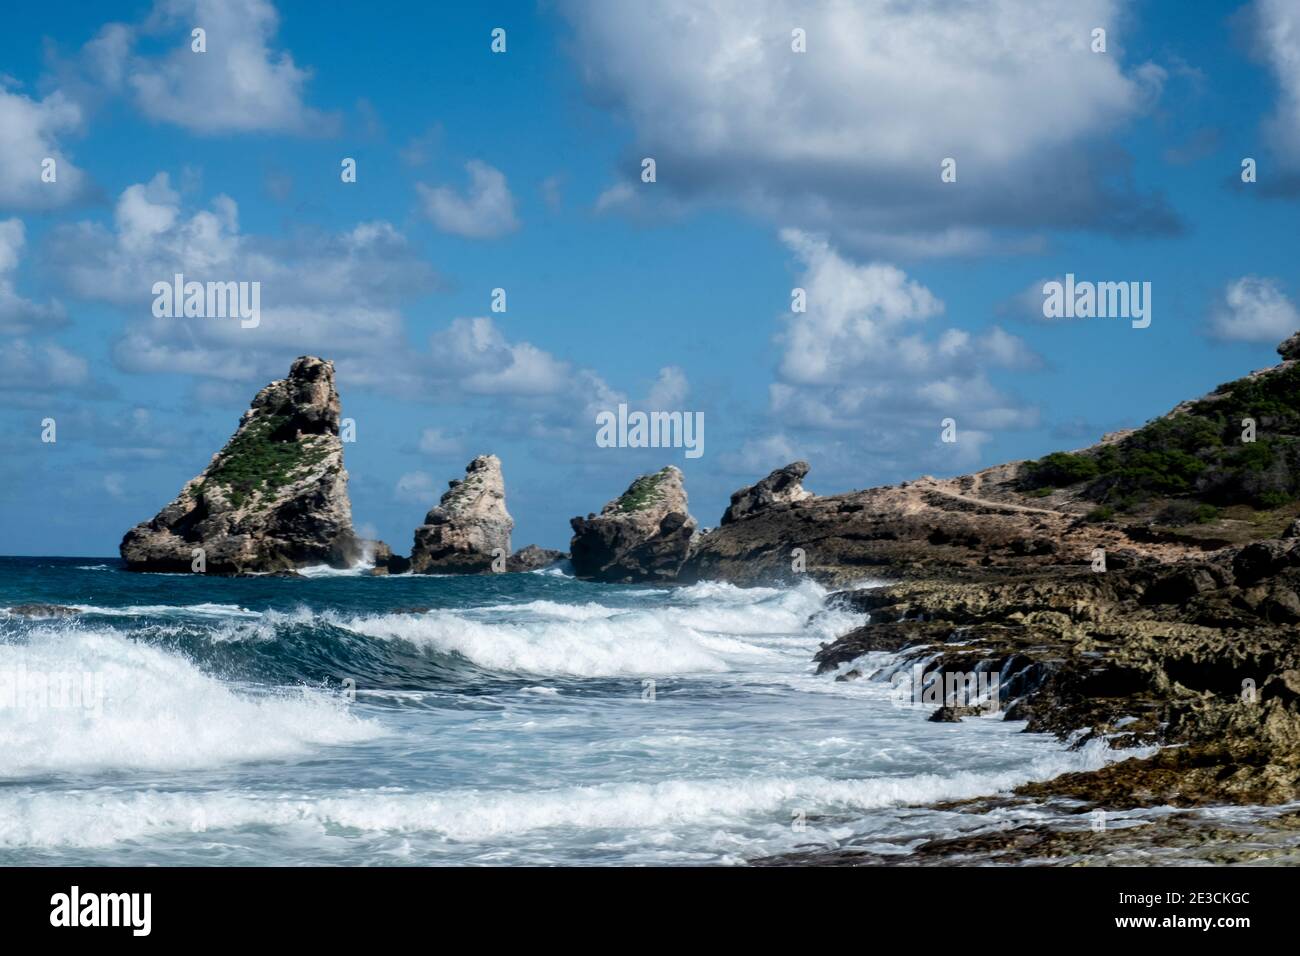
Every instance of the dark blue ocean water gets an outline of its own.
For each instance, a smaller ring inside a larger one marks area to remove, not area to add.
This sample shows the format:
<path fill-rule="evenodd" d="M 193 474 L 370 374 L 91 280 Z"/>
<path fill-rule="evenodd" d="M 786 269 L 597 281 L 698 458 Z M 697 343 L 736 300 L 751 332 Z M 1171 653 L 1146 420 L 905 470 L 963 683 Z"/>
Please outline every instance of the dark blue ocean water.
<path fill-rule="evenodd" d="M 321 570 L 304 579 L 129 574 L 113 559 L 0 558 L 0 864 L 113 864 L 732 863 L 771 853 L 865 836 L 887 853 L 970 824 L 959 816 L 905 805 L 981 793 L 1099 762 L 1097 752 L 1067 753 L 1056 742 L 995 718 L 933 725 L 922 711 L 897 706 L 883 681 L 840 682 L 813 673 L 813 652 L 863 619 L 823 609 L 824 591 L 811 583 L 788 589 L 741 589 L 713 582 L 675 590 L 579 583 L 559 571 L 467 577 L 377 576 Z M 77 607 L 76 617 L 31 620 L 6 614 L 5 607 L 38 602 Z M 881 654 L 868 663 L 886 673 L 892 661 Z"/>

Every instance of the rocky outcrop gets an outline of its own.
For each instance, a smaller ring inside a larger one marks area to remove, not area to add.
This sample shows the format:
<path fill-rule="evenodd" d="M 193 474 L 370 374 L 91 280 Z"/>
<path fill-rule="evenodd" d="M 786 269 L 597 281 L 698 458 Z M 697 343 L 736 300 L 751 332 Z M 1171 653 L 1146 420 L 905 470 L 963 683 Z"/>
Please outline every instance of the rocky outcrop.
<path fill-rule="evenodd" d="M 367 573 L 373 576 L 382 576 L 390 574 L 401 574 L 410 571 L 410 562 L 408 558 L 394 553 L 385 542 L 373 540 L 365 540 L 361 542 L 362 554 L 362 562 L 372 565 Z"/>
<path fill-rule="evenodd" d="M 340 435 L 340 406 L 332 362 L 304 355 L 294 362 L 286 379 L 274 381 L 257 393 L 234 435 L 200 475 L 188 481 L 178 496 L 151 520 L 128 531 L 120 545 L 121 556 L 131 571 L 188 572 L 201 569 L 210 574 L 267 573 L 320 564 L 349 568 L 361 559 L 361 545 L 354 533 Z"/>
<path fill-rule="evenodd" d="M 1177 561 L 1287 533 L 1300 503 L 1300 336 L 1297 332 L 1278 347 L 1285 362 L 1226 383 L 1200 399 L 1185 402 L 1139 429 L 1108 435 L 1092 447 L 1028 462 L 1013 462 L 951 479 L 930 478 L 825 497 L 802 497 L 799 462 L 737 493 L 720 527 L 698 541 L 680 576 L 683 583 L 713 578 L 744 585 L 788 581 L 801 572 L 828 583 L 847 583 L 863 578 L 959 576 L 995 569 L 1022 572 L 1088 564 L 1095 549 L 1105 550 L 1109 560 L 1132 563 Z M 1258 421 L 1259 436 L 1243 454 L 1242 421 Z M 1255 509 L 1249 521 L 1236 513 L 1243 505 Z"/>
<path fill-rule="evenodd" d="M 1290 336 L 1279 345 L 1277 349 L 1279 355 L 1286 361 L 1291 361 L 1300 360 L 1300 330 Z"/>
<path fill-rule="evenodd" d="M 466 574 L 491 572 L 494 559 L 509 556 L 513 520 L 506 509 L 505 489 L 500 460 L 494 455 L 478 456 L 467 465 L 465 478 L 451 481 L 439 504 L 428 512 L 423 525 L 416 529 L 409 569 L 415 573 Z"/>
<path fill-rule="evenodd" d="M 626 583 L 675 580 L 689 552 L 697 526 L 696 520 L 690 515 L 682 472 L 674 466 L 668 466 L 657 472 L 638 477 L 621 496 L 606 504 L 600 513 L 572 519 L 571 561 L 576 576 L 607 582 Z"/>
<path fill-rule="evenodd" d="M 542 569 L 568 558 L 568 554 L 559 550 L 541 548 L 534 544 L 530 544 L 511 555 L 507 561 L 506 570 L 510 572 L 524 572 Z"/>
<path fill-rule="evenodd" d="M 1082 508 L 1072 512 L 1029 505 L 1014 485 L 1014 464 L 955 479 L 922 478 L 912 482 L 825 497 L 811 496 L 758 509 L 700 538 L 679 575 L 683 584 L 716 578 L 745 586 L 790 581 L 801 572 L 826 583 L 844 584 L 865 578 L 923 577 L 936 574 L 961 575 L 993 566 L 1026 570 L 1057 565 L 1086 565 L 1094 548 L 1104 548 L 1117 560 L 1159 560 L 1201 550 L 1195 546 L 1136 540 L 1114 526 L 1089 521 Z"/>
<path fill-rule="evenodd" d="M 831 604 L 870 614 L 870 624 L 823 647 L 816 656 L 819 672 L 845 676 L 859 670 L 864 653 L 889 649 L 925 664 L 927 674 L 996 673 L 1000 680 L 999 699 L 1006 720 L 1027 720 L 1027 730 L 1052 733 L 1076 742 L 1104 736 L 1112 747 L 1179 744 L 1181 749 L 1019 788 L 1027 797 L 1065 796 L 1114 808 L 1162 805 L 1191 806 L 1209 803 L 1286 803 L 1300 798 L 1300 647 L 1294 637 L 1300 619 L 1300 541 L 1263 542 L 1169 564 L 1099 572 L 1061 568 L 1028 575 L 993 574 L 971 582 L 917 581 L 833 594 Z"/>
<path fill-rule="evenodd" d="M 805 500 L 814 496 L 802 487 L 802 481 L 809 471 L 808 462 L 796 461 L 772 472 L 765 478 L 753 485 L 739 490 L 731 496 L 730 505 L 723 515 L 720 524 L 724 526 L 748 516 L 780 506 Z"/>

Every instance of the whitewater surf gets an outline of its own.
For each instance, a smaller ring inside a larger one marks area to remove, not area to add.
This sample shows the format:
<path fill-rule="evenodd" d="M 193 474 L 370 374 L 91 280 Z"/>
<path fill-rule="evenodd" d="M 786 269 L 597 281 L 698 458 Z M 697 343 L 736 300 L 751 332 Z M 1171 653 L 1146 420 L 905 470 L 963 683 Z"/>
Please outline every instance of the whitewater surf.
<path fill-rule="evenodd" d="M 556 572 L 450 577 L 326 574 L 300 579 L 135 575 L 99 559 L 0 558 L 0 608 L 38 601 L 77 609 L 75 616 L 36 620 L 0 613 L 0 671 L 31 675 L 92 674 L 99 688 L 96 706 L 66 707 L 56 696 L 0 708 L 0 864 L 719 864 L 856 840 L 883 853 L 905 853 L 910 841 L 971 826 L 959 816 L 919 805 L 989 793 L 1108 760 L 1104 744 L 1075 751 L 996 716 L 950 724 L 928 723 L 925 710 L 898 706 L 887 680 L 840 681 L 815 674 L 811 659 L 818 646 L 863 622 L 859 615 L 825 609 L 825 591 L 810 581 L 794 588 L 741 588 L 712 583 L 672 589 L 590 584 Z M 885 675 L 900 662 L 883 654 L 866 668 Z"/>

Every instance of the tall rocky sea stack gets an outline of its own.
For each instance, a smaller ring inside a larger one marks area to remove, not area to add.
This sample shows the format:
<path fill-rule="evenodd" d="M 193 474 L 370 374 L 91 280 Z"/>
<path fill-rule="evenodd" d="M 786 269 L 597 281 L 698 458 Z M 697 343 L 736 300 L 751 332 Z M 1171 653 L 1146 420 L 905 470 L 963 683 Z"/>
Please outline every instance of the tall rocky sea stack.
<path fill-rule="evenodd" d="M 505 489 L 500 460 L 494 455 L 478 456 L 467 465 L 465 478 L 451 481 L 439 504 L 427 513 L 424 524 L 415 530 L 410 566 L 414 573 L 480 573 L 492 571 L 494 559 L 509 557 L 513 520 L 506 509 Z"/>
<path fill-rule="evenodd" d="M 674 580 L 689 552 L 697 527 L 696 520 L 690 516 L 682 472 L 674 466 L 667 466 L 658 472 L 638 477 L 622 495 L 605 505 L 600 514 L 572 518 L 571 562 L 576 576 L 608 582 L 625 583 Z"/>
<path fill-rule="evenodd" d="M 178 496 L 152 519 L 127 531 L 119 550 L 130 571 L 189 572 L 200 567 L 208 573 L 227 574 L 281 571 L 318 563 L 347 568 L 361 560 L 362 544 L 354 534 L 340 434 L 340 404 L 332 362 L 305 355 L 295 360 L 286 379 L 274 381 L 257 393 L 232 437 L 201 474 L 186 483 Z"/>

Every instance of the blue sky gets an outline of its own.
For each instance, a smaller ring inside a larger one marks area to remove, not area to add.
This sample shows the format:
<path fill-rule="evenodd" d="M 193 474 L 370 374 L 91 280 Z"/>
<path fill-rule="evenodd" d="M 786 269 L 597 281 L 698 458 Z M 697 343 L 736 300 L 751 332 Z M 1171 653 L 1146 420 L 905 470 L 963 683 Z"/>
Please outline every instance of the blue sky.
<path fill-rule="evenodd" d="M 566 545 L 569 516 L 597 510 L 638 474 L 672 462 L 684 470 L 695 516 L 714 525 L 732 491 L 798 456 L 811 461 L 810 489 L 824 494 L 1078 447 L 1265 364 L 1297 320 L 1296 201 L 1300 189 L 1300 10 L 1294 3 L 1057 2 L 743 3 L 739 0 L 343 5 L 261 0 L 51 3 L 9 9 L 0 43 L 0 553 L 112 555 L 124 530 L 158 511 L 225 441 L 254 392 L 305 352 L 333 359 L 358 440 L 345 448 L 357 525 L 404 551 L 425 512 L 476 453 L 502 457 L 517 544 Z M 264 318 L 255 330 L 221 319 L 153 319 L 151 285 L 177 271 L 201 280 L 261 281 Z M 1136 330 L 1124 319 L 1044 320 L 1041 283 L 1070 272 L 1082 279 L 1152 283 L 1152 326 Z M 617 405 L 705 413 L 705 453 L 596 447 L 595 413 Z M 790 313 L 793 287 L 809 290 L 808 312 Z M 1242 157 L 1258 161 L 1258 182 L 1240 182 Z M 940 160 L 957 159 L 957 182 L 940 182 Z M 642 157 L 656 158 L 657 182 L 640 182 Z M 956 444 L 938 441 L 944 417 L 958 423 Z M 207 53 L 190 51 L 192 27 L 206 29 Z M 508 312 L 489 311 L 494 287 L 507 290 Z M 357 183 L 340 181 L 342 158 L 357 160 Z M 57 160 L 58 182 L 40 182 L 44 157 Z M 58 442 L 40 441 L 44 418 L 57 421 Z M 791 50 L 791 29 L 806 30 L 807 52 Z M 489 49 L 495 27 L 506 29 L 506 53 Z M 1093 28 L 1106 29 L 1106 52 L 1091 50 Z"/>

